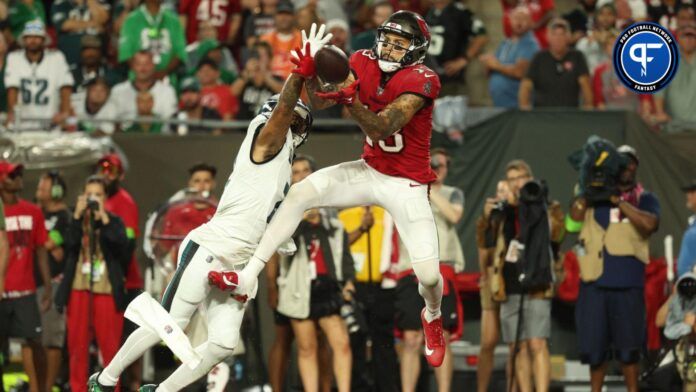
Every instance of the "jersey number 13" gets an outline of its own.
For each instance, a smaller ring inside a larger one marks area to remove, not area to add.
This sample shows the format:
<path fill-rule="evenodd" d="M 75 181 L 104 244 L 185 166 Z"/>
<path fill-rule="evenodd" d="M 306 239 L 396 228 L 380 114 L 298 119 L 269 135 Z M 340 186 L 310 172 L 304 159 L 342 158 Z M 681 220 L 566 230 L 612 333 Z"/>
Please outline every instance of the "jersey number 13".
<path fill-rule="evenodd" d="M 401 134 L 401 130 L 398 130 L 384 140 L 381 140 L 377 143 L 380 149 L 388 153 L 398 153 L 403 150 L 404 146 L 403 135 Z M 374 142 L 370 138 L 366 136 L 366 141 L 370 146 L 374 148 Z"/>

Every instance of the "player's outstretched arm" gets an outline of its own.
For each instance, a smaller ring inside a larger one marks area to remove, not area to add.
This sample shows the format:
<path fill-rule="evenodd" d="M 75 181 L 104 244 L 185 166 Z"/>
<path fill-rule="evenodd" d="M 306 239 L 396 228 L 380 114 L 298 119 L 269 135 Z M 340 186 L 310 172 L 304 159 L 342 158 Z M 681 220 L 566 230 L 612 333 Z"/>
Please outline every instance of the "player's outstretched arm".
<path fill-rule="evenodd" d="M 319 81 L 317 77 L 307 80 L 305 85 L 307 89 L 309 99 L 312 110 L 320 110 L 328 108 L 335 105 L 336 101 L 323 99 L 316 95 L 317 92 L 332 91 L 336 91 L 335 86 L 329 84 L 326 88 L 322 89 L 320 85 Z"/>
<path fill-rule="evenodd" d="M 347 106 L 349 111 L 360 127 L 369 138 L 374 141 L 382 140 L 388 137 L 405 126 L 418 111 L 425 106 L 426 102 L 423 97 L 413 94 L 406 94 L 401 95 L 377 114 L 366 108 L 356 97 L 352 104 Z"/>
<path fill-rule="evenodd" d="M 261 162 L 273 156 L 282 148 L 285 143 L 287 132 L 293 120 L 295 107 L 301 91 L 305 78 L 293 73 L 287 79 L 280 94 L 279 100 L 268 121 L 261 130 L 258 136 L 252 153 L 255 162 Z"/>

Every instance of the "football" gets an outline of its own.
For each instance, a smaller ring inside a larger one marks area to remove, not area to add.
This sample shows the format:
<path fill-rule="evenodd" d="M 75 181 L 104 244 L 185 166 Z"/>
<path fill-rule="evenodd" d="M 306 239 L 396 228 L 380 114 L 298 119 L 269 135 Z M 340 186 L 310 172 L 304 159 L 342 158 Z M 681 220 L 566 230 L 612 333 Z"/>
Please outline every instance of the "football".
<path fill-rule="evenodd" d="M 348 58 L 342 50 L 335 46 L 331 45 L 326 45 L 315 54 L 315 63 L 317 75 L 326 83 L 337 84 L 343 82 L 348 76 L 350 71 Z"/>

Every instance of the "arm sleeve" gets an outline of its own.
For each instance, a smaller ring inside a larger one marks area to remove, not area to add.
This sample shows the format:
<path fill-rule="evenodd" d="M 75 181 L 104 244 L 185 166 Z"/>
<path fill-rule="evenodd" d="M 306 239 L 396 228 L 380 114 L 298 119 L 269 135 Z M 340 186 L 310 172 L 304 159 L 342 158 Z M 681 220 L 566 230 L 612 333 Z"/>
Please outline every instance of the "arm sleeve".
<path fill-rule="evenodd" d="M 463 208 L 464 207 L 465 199 L 464 193 L 461 189 L 457 188 L 455 188 L 450 196 L 449 202 L 453 204 L 457 205 Z"/>
<path fill-rule="evenodd" d="M 139 37 L 140 31 L 138 31 L 133 18 L 134 14 L 132 13 L 126 17 L 120 32 L 118 51 L 118 63 L 129 60 L 137 52 L 139 45 L 138 39 Z"/>
<path fill-rule="evenodd" d="M 20 76 L 18 72 L 17 73 L 18 68 L 18 64 L 16 64 L 15 57 L 11 53 L 7 58 L 7 63 L 5 69 L 4 82 L 6 88 L 20 88 Z"/>
<path fill-rule="evenodd" d="M 32 232 L 33 238 L 33 242 L 34 246 L 39 247 L 44 246 L 48 238 L 48 234 L 46 230 L 45 223 L 45 217 L 41 211 L 37 206 L 34 216 L 33 228 Z"/>
<path fill-rule="evenodd" d="M 175 13 L 171 13 L 174 20 L 173 27 L 172 35 L 173 52 L 175 56 L 179 58 L 182 62 L 186 63 L 187 59 L 186 46 L 186 39 L 185 34 L 180 21 Z"/>

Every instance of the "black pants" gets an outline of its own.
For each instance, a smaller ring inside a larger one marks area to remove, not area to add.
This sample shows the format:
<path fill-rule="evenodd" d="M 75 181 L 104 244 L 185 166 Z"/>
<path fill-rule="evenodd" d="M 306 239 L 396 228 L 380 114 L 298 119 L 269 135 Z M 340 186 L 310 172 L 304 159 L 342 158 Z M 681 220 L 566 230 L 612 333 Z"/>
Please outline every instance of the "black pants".
<path fill-rule="evenodd" d="M 400 384 L 399 369 L 396 352 L 394 346 L 394 289 L 385 290 L 381 288 L 379 284 L 356 283 L 356 300 L 362 304 L 368 330 L 355 333 L 350 335 L 351 347 L 353 355 L 352 378 L 352 390 L 366 391 L 371 390 L 381 392 L 400 391 Z M 372 342 L 371 351 L 371 358 L 368 363 L 367 342 L 369 338 Z"/>

